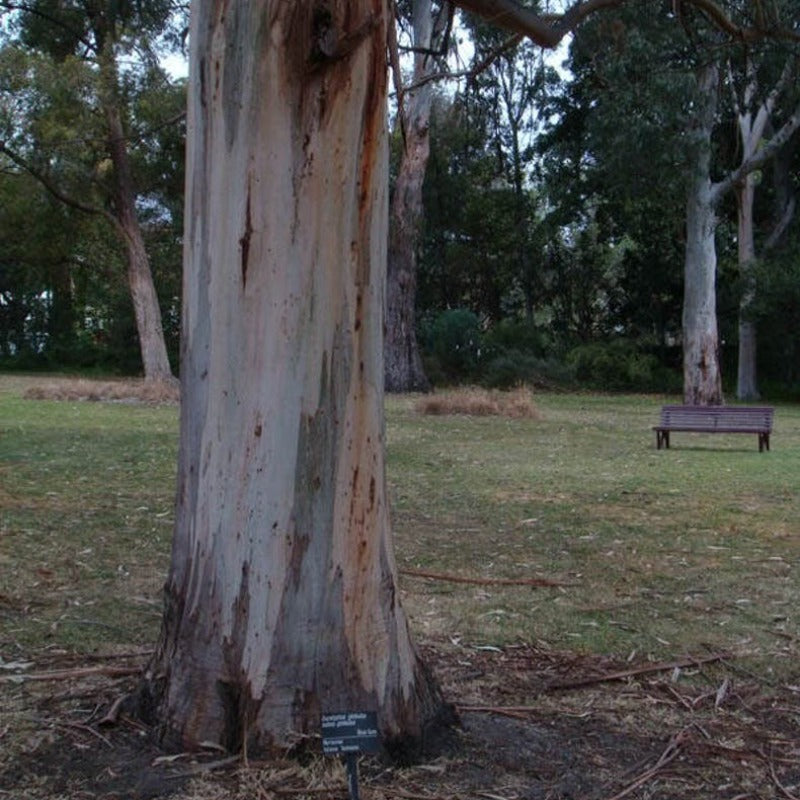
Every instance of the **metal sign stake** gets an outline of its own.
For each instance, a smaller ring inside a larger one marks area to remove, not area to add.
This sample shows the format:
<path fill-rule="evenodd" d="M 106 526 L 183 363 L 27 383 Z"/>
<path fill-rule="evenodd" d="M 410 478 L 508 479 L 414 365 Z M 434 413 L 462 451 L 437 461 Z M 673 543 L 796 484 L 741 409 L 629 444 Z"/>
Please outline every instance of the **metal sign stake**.
<path fill-rule="evenodd" d="M 346 765 L 350 800 L 359 800 L 358 775 L 358 757 L 357 753 L 348 753 L 345 758 Z"/>

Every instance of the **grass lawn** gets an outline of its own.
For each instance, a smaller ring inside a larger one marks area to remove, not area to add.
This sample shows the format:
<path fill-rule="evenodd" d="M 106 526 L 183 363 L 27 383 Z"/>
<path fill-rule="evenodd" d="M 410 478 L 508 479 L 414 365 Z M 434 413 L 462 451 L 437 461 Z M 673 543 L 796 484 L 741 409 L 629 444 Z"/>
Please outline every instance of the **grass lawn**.
<path fill-rule="evenodd" d="M 387 402 L 388 478 L 404 601 L 419 641 L 430 651 L 467 662 L 520 648 L 633 664 L 723 654 L 736 677 L 790 692 L 800 691 L 800 579 L 800 406 L 778 405 L 770 453 L 758 453 L 757 436 L 672 434 L 672 449 L 657 451 L 652 430 L 660 405 L 673 397 L 541 394 L 535 397 L 539 419 L 421 415 L 413 397 L 390 397 Z M 76 664 L 117 657 L 141 658 L 158 637 L 161 590 L 169 559 L 177 444 L 177 409 L 173 406 L 24 399 L 24 390 L 39 379 L 0 375 L 0 676 Z M 51 729 L 45 736 L 38 706 L 45 696 L 29 683 L 0 682 L 0 749 L 0 765 L 54 741 Z M 553 586 L 504 585 L 497 580 L 552 580 Z M 685 688 L 721 677 L 697 670 Z"/>
<path fill-rule="evenodd" d="M 388 416 L 389 472 L 400 566 L 503 578 L 538 577 L 562 580 L 566 585 L 555 589 L 475 588 L 404 580 L 416 623 L 421 629 L 489 644 L 542 640 L 554 647 L 628 656 L 634 651 L 656 657 L 721 648 L 750 653 L 768 671 L 794 670 L 785 647 L 800 633 L 798 563 L 800 547 L 800 407 L 778 406 L 771 453 L 758 453 L 757 436 L 673 434 L 672 449 L 656 451 L 653 431 L 662 397 L 591 395 L 537 395 L 540 420 L 418 416 L 410 399 L 390 399 Z"/>

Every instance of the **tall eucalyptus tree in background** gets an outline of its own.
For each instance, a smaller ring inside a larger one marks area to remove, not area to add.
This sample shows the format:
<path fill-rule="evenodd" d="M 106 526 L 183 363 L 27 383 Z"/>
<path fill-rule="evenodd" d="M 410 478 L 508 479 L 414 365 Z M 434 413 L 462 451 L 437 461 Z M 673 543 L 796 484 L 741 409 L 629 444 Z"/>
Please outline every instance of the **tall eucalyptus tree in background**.
<path fill-rule="evenodd" d="M 132 302 L 145 378 L 152 381 L 173 381 L 165 341 L 160 306 L 141 226 L 136 166 L 132 155 L 137 135 L 148 139 L 148 132 L 132 125 L 132 105 L 147 94 L 149 104 L 161 103 L 165 118 L 156 125 L 177 124 L 182 114 L 182 92 L 173 90 L 159 63 L 159 49 L 176 44 L 170 33 L 176 19 L 170 0 L 149 0 L 145 3 L 38 0 L 22 3 L 4 0 L 0 5 L 15 38 L 3 47 L 3 92 L 15 108 L 4 116 L 0 152 L 17 167 L 30 173 L 54 196 L 72 208 L 104 218 L 111 224 L 126 253 L 128 287 Z"/>
<path fill-rule="evenodd" d="M 535 138 L 541 127 L 540 111 L 545 107 L 546 91 L 557 82 L 556 72 L 545 60 L 542 49 L 520 36 L 510 37 L 486 21 L 473 19 L 468 22 L 474 48 L 473 67 L 475 74 L 469 81 L 467 90 L 474 94 L 475 102 L 484 104 L 487 118 L 491 121 L 491 150 L 496 158 L 495 184 L 507 189 L 511 193 L 510 224 L 513 240 L 510 270 L 522 300 L 523 313 L 528 319 L 532 318 L 537 295 L 541 296 L 541 278 L 536 269 L 542 255 L 543 242 L 537 240 L 537 196 L 532 184 L 532 166 Z"/>
<path fill-rule="evenodd" d="M 408 88 L 402 87 L 402 77 L 398 75 L 398 121 L 401 132 L 402 147 L 400 164 L 391 199 L 387 267 L 385 337 L 385 385 L 388 392 L 427 391 L 430 385 L 423 368 L 416 333 L 417 260 L 421 234 L 423 187 L 430 150 L 430 119 L 435 73 L 442 70 L 453 9 L 447 1 L 434 4 L 431 0 L 411 0 L 410 7 L 413 67 Z"/>
<path fill-rule="evenodd" d="M 742 74 L 738 82 L 732 63 L 728 62 L 728 79 L 738 131 L 741 164 L 752 158 L 775 131 L 777 105 L 786 98 L 796 73 L 797 59 L 794 55 L 786 59 L 778 76 L 766 91 L 762 88 L 768 79 L 769 58 L 758 59 L 757 54 L 750 49 L 744 52 Z M 757 188 L 760 182 L 755 172 L 751 172 L 740 179 L 734 188 L 737 208 L 737 239 L 739 274 L 742 287 L 739 301 L 737 395 L 740 400 L 752 400 L 759 398 L 757 364 L 757 324 L 754 317 L 756 297 L 756 261 L 758 256 L 756 244 L 754 209 Z M 781 238 L 794 216 L 794 197 L 790 192 L 776 198 L 776 210 L 769 233 L 762 245 L 761 254 L 765 257 Z M 781 160 L 776 153 L 776 169 L 780 168 Z"/>
<path fill-rule="evenodd" d="M 661 204 L 671 203 L 676 193 L 684 193 L 684 230 L 682 332 L 684 402 L 692 404 L 719 404 L 723 401 L 716 291 L 718 217 L 721 200 L 778 152 L 800 124 L 800 107 L 781 117 L 781 124 L 770 139 L 742 157 L 736 168 L 724 173 L 714 144 L 724 107 L 720 104 L 725 54 L 740 53 L 762 41 L 757 28 L 748 27 L 748 20 L 731 21 L 714 16 L 722 7 L 684 3 L 677 7 L 681 15 L 663 7 L 655 14 L 651 5 L 630 3 L 598 19 L 575 39 L 577 46 L 587 52 L 587 67 L 579 73 L 584 81 L 594 81 L 593 109 L 585 126 L 593 132 L 591 157 L 605 163 L 610 185 L 637 186 L 630 166 L 638 162 L 637 153 L 649 154 L 650 162 L 643 165 L 643 172 L 664 189 Z M 796 47 L 790 25 L 781 30 L 781 17 L 770 18 L 769 25 L 784 32 L 783 47 Z M 597 45 L 604 35 L 614 41 L 614 48 L 604 51 Z M 648 191 L 640 187 L 630 201 L 635 204 Z M 619 167 L 613 175 L 608 165 Z"/>
<path fill-rule="evenodd" d="M 739 165 L 718 180 L 713 179 L 713 136 L 718 117 L 719 97 L 721 89 L 721 65 L 713 53 L 709 53 L 696 70 L 696 93 L 686 132 L 689 175 L 686 212 L 686 246 L 683 318 L 684 401 L 691 404 L 708 405 L 721 404 L 723 400 L 716 304 L 717 257 L 715 240 L 719 206 L 724 196 L 739 187 L 740 240 L 739 245 L 740 262 L 744 267 L 744 289 L 743 302 L 746 309 L 752 301 L 749 271 L 753 255 L 752 240 L 742 218 L 751 214 L 746 204 L 751 203 L 752 175 L 778 153 L 800 126 L 800 104 L 794 108 L 768 142 L 764 143 L 757 129 L 748 131 Z M 746 338 L 754 333 L 745 324 L 745 348 L 755 344 Z M 773 102 L 767 97 L 764 116 Z M 751 96 L 749 114 L 755 103 Z M 743 124 L 740 113 L 739 124 Z"/>

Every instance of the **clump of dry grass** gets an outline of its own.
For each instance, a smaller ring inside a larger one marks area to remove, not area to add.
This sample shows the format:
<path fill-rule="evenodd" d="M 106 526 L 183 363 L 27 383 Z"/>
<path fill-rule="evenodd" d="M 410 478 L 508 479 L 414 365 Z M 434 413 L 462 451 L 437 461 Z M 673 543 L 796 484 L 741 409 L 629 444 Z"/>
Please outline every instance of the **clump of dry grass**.
<path fill-rule="evenodd" d="M 302 766 L 298 763 L 276 761 L 259 767 L 241 769 L 238 773 L 238 791 L 234 796 L 235 800 L 251 800 L 257 798 L 267 800 L 275 800 L 282 796 L 291 795 L 297 798 L 339 796 L 348 784 L 343 763 L 338 759 L 317 757 Z"/>
<path fill-rule="evenodd" d="M 151 405 L 167 405 L 179 402 L 179 385 L 177 381 L 150 381 L 130 379 L 125 380 L 103 381 L 63 378 L 65 379 L 51 379 L 38 383 L 23 392 L 26 399 L 69 401 L 120 402 L 140 403 Z"/>
<path fill-rule="evenodd" d="M 533 400 L 531 391 L 525 387 L 519 387 L 510 391 L 487 390 L 475 387 L 466 387 L 429 395 L 416 402 L 416 409 L 419 414 L 438 415 L 501 416 L 518 419 L 539 419 L 541 415 Z"/>

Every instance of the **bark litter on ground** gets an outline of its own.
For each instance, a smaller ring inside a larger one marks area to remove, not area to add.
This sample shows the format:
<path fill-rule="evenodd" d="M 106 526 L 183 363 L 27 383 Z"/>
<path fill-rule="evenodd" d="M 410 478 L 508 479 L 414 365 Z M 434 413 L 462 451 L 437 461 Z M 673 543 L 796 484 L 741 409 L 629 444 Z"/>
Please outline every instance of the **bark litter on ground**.
<path fill-rule="evenodd" d="M 798 798 L 800 794 L 800 686 L 771 686 L 750 675 L 735 654 L 697 654 L 695 662 L 684 656 L 657 665 L 551 650 L 544 644 L 521 644 L 498 648 L 477 648 L 446 640 L 424 642 L 424 656 L 441 681 L 447 697 L 459 709 L 461 726 L 425 763 L 400 769 L 368 757 L 361 762 L 361 796 L 366 800 L 454 800 L 459 797 L 493 800 L 621 800 L 627 798 L 670 800 Z M 0 730 L 7 756 L 0 756 L 0 796 L 22 800 L 155 800 L 166 797 L 176 800 L 278 800 L 282 798 L 348 798 L 345 770 L 337 759 L 314 758 L 305 761 L 263 762 L 216 752 L 165 754 L 154 745 L 149 730 L 123 713 L 108 725 L 108 708 L 135 685 L 135 678 L 84 669 L 97 664 L 66 655 L 35 664 L 35 672 L 61 670 L 62 677 L 50 681 L 8 682 L 1 688 L 10 699 Z M 133 653 L 110 660 L 116 666 L 143 665 L 146 655 Z"/>

